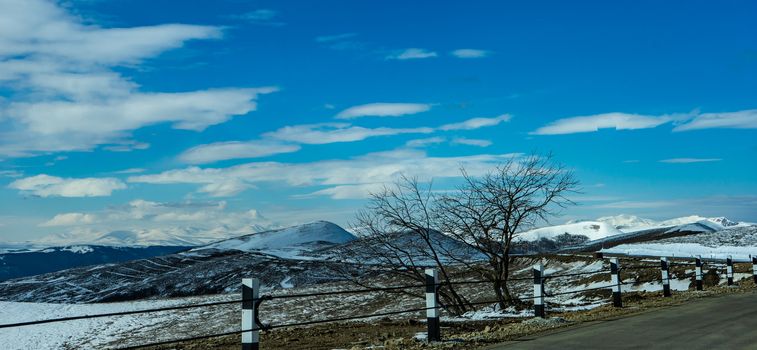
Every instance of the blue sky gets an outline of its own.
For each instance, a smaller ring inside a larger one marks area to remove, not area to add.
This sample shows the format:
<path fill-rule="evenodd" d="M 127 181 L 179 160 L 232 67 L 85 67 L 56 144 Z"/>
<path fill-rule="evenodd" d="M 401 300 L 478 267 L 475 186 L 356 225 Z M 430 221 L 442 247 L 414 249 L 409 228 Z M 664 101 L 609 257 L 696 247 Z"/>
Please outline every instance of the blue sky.
<path fill-rule="evenodd" d="M 243 233 L 250 228 L 326 219 L 347 226 L 368 193 L 402 173 L 432 178 L 440 190 L 454 185 L 460 164 L 479 174 L 506 159 L 534 151 L 555 153 L 555 158 L 574 169 L 585 190 L 574 198 L 580 203 L 553 222 L 625 213 L 658 219 L 694 214 L 757 221 L 757 97 L 757 4 L 747 1 L 627 2 L 510 2 L 302 1 L 28 1 L 0 0 L 0 241 L 35 240 L 53 233 L 92 238 L 108 230 L 127 229 L 162 234 L 195 228 L 220 234 Z"/>

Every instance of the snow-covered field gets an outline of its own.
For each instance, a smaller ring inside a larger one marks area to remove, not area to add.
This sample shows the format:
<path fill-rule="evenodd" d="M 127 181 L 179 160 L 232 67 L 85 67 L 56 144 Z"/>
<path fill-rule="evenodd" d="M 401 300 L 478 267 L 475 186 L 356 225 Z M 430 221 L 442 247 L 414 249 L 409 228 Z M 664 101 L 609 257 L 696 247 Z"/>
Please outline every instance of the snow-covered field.
<path fill-rule="evenodd" d="M 121 344 L 135 343 L 152 341 L 154 334 L 175 331 L 164 326 L 188 322 L 195 323 L 202 319 L 201 310 L 186 313 L 182 310 L 101 318 L 96 318 L 27 326 L 0 329 L 0 343 L 3 349 L 69 349 L 117 347 Z M 60 304 L 36 303 L 0 302 L 0 323 L 4 324 L 65 317 L 137 310 L 204 302 L 212 302 L 214 298 L 193 298 L 98 304 Z M 202 325 L 209 330 L 220 328 L 216 323 Z"/>
<path fill-rule="evenodd" d="M 619 245 L 611 248 L 602 249 L 601 252 L 638 256 L 694 257 L 700 255 L 706 259 L 725 259 L 731 255 L 735 261 L 751 261 L 749 257 L 757 255 L 757 226 L 739 226 L 715 232 L 689 236 L 669 238 L 651 242 Z"/>

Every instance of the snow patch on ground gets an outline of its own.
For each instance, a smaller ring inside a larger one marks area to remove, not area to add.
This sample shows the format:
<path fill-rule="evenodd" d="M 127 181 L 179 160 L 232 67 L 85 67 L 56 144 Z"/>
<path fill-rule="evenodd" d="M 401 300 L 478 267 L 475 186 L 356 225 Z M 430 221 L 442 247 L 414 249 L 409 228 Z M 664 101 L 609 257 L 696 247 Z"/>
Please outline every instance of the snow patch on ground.
<path fill-rule="evenodd" d="M 725 259 L 731 255 L 735 261 L 750 261 L 749 255 L 757 255 L 757 246 L 728 246 L 710 247 L 695 243 L 640 243 L 638 244 L 623 244 L 615 247 L 602 249 L 600 252 L 614 254 L 622 254 L 631 256 L 682 257 L 694 257 L 700 254 L 703 258 L 718 259 Z"/>

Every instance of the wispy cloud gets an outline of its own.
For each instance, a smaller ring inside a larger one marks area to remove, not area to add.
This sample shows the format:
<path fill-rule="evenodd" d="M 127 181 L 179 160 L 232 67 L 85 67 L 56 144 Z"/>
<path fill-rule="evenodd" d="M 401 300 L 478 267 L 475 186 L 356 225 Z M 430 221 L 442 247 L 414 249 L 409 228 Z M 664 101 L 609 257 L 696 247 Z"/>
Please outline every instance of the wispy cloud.
<path fill-rule="evenodd" d="M 491 146 L 492 142 L 488 140 L 479 139 L 459 138 L 454 138 L 452 141 L 453 144 L 467 145 L 472 146 L 482 147 L 486 147 Z"/>
<path fill-rule="evenodd" d="M 275 131 L 263 134 L 263 137 L 283 141 L 307 144 L 324 144 L 340 142 L 350 142 L 363 140 L 370 137 L 404 134 L 413 134 L 418 133 L 422 134 L 434 132 L 433 128 L 426 127 L 410 128 L 389 128 L 385 127 L 373 128 L 368 128 L 342 123 L 325 123 L 323 124 L 315 124 L 288 126 L 279 129 Z"/>
<path fill-rule="evenodd" d="M 51 219 L 38 225 L 44 227 L 74 226 L 81 225 L 87 225 L 95 223 L 97 219 L 95 215 L 91 214 L 83 213 L 65 213 L 56 215 Z"/>
<path fill-rule="evenodd" d="M 285 153 L 297 152 L 301 148 L 299 145 L 274 142 L 263 140 L 221 142 L 197 146 L 186 151 L 179 156 L 180 160 L 186 163 L 193 164 L 202 164 L 231 159 L 256 158 Z"/>
<path fill-rule="evenodd" d="M 477 49 L 458 49 L 451 52 L 450 54 L 456 57 L 461 58 L 481 58 L 489 56 L 491 53 L 490 51 Z"/>
<path fill-rule="evenodd" d="M 19 171 L 15 170 L 0 170 L 0 177 L 6 177 L 15 178 L 23 176 L 23 173 Z"/>
<path fill-rule="evenodd" d="M 457 123 L 447 124 L 437 127 L 426 127 L 400 128 L 382 127 L 370 128 L 358 126 L 347 123 L 330 123 L 308 124 L 286 126 L 273 131 L 262 134 L 260 139 L 245 141 L 231 141 L 214 143 L 196 146 L 186 151 L 179 156 L 180 161 L 190 164 L 206 164 L 224 160 L 265 157 L 277 154 L 295 152 L 300 149 L 300 144 L 324 144 L 361 141 L 372 137 L 389 136 L 407 134 L 428 134 L 441 131 L 470 130 L 494 126 L 511 119 L 509 115 L 502 115 L 494 118 L 473 118 Z M 423 147 L 429 144 L 447 142 L 446 138 L 439 136 L 408 141 L 405 147 Z M 491 145 L 491 141 L 457 137 L 450 143 L 484 147 Z M 236 184 L 228 184 L 230 188 L 243 190 L 244 188 Z"/>
<path fill-rule="evenodd" d="M 351 107 L 344 110 L 337 114 L 334 118 L 341 119 L 352 119 L 369 116 L 382 117 L 395 117 L 420 113 L 430 110 L 432 106 L 431 104 L 415 103 L 370 103 Z"/>
<path fill-rule="evenodd" d="M 484 127 L 494 126 L 499 124 L 503 122 L 507 122 L 511 120 L 512 116 L 508 114 L 504 114 L 499 116 L 491 118 L 474 118 L 466 120 L 462 122 L 446 124 L 439 127 L 439 130 L 445 131 L 458 130 L 469 130 L 478 129 Z"/>
<path fill-rule="evenodd" d="M 130 168 L 122 170 L 121 170 L 113 172 L 113 173 L 118 174 L 132 174 L 141 173 L 146 171 L 146 169 L 142 168 Z"/>
<path fill-rule="evenodd" d="M 420 48 L 409 48 L 404 50 L 395 52 L 385 57 L 390 60 L 404 60 L 421 59 L 437 57 L 439 55 L 435 52 Z"/>
<path fill-rule="evenodd" d="M 434 144 L 438 144 L 446 142 L 446 138 L 442 137 L 431 137 L 429 138 L 415 139 L 406 142 L 405 146 L 408 147 L 414 148 L 415 147 L 423 147 Z"/>
<path fill-rule="evenodd" d="M 251 188 L 260 183 L 271 182 L 283 182 L 293 186 L 325 186 L 330 187 L 350 185 L 361 185 L 391 182 L 401 174 L 426 178 L 432 177 L 437 178 L 460 177 L 459 167 L 463 165 L 472 176 L 482 175 L 493 166 L 507 159 L 520 156 L 517 154 L 484 154 L 456 157 L 429 157 L 425 152 L 415 149 L 399 149 L 395 151 L 372 153 L 344 160 L 324 160 L 306 163 L 254 162 L 223 168 L 207 168 L 191 167 L 166 171 L 158 174 L 141 175 L 129 177 L 128 182 L 156 184 L 201 184 L 200 192 L 205 192 L 212 196 L 221 194 L 211 191 L 216 187 L 220 188 L 229 183 L 235 183 Z M 241 192 L 245 187 L 238 187 Z M 231 195 L 231 191 L 223 195 Z"/>
<path fill-rule="evenodd" d="M 713 162 L 717 162 L 723 160 L 719 158 L 670 158 L 672 159 L 667 159 L 659 160 L 659 162 L 664 163 L 682 164 L 689 163 Z"/>
<path fill-rule="evenodd" d="M 673 121 L 673 118 L 669 116 L 655 116 L 621 113 L 607 113 L 595 115 L 573 117 L 569 118 L 559 119 L 530 133 L 536 135 L 553 135 L 594 132 L 600 129 L 632 130 L 651 128 Z"/>
<path fill-rule="evenodd" d="M 536 135 L 552 135 L 595 132 L 601 129 L 633 130 L 653 128 L 668 123 L 678 124 L 672 129 L 675 132 L 716 128 L 757 129 L 757 109 L 732 112 L 712 113 L 700 113 L 696 112 L 664 115 L 657 116 L 622 113 L 618 112 L 558 119 L 530 133 Z"/>
<path fill-rule="evenodd" d="M 692 120 L 687 123 L 676 126 L 672 131 L 685 131 L 705 129 L 716 128 L 753 129 L 757 128 L 757 109 L 756 109 L 733 112 L 717 113 L 705 113 L 695 116 Z"/>
<path fill-rule="evenodd" d="M 93 197 L 110 196 L 113 191 L 125 189 L 126 185 L 121 180 L 114 178 L 63 178 L 41 174 L 35 176 L 23 178 L 15 181 L 8 185 L 9 188 L 14 189 L 40 197 Z"/>
<path fill-rule="evenodd" d="M 137 199 L 123 205 L 112 205 L 102 210 L 86 212 L 76 212 L 62 213 L 37 225 L 43 227 L 56 227 L 56 231 L 63 229 L 66 234 L 66 241 L 62 244 L 73 244 L 90 243 L 113 231 L 117 231 L 129 239 L 133 239 L 135 244 L 146 243 L 159 243 L 167 237 L 187 238 L 197 242 L 209 242 L 253 233 L 278 226 L 254 209 L 238 210 L 230 210 L 225 201 L 193 202 L 159 202 Z M 41 239 L 52 244 L 61 244 L 60 237 L 56 235 Z"/>
<path fill-rule="evenodd" d="M 100 145 L 115 144 L 113 150 L 128 150 L 141 143 L 128 144 L 131 131 L 159 123 L 168 123 L 177 129 L 200 130 L 255 110 L 257 95 L 273 92 L 274 88 L 252 89 L 242 88 L 212 89 L 170 93 L 140 92 L 140 86 L 115 68 L 125 66 L 136 67 L 142 62 L 169 50 L 176 49 L 193 40 L 213 40 L 223 38 L 222 28 L 212 26 L 169 24 L 123 28 L 107 28 L 82 23 L 81 19 L 68 13 L 54 2 L 28 0 L 9 5 L 0 5 L 5 27 L 14 29 L 0 31 L 0 83 L 13 91 L 14 99 L 0 106 L 0 113 L 4 119 L 4 127 L 0 132 L 0 154 L 13 157 L 33 155 L 46 152 L 90 150 Z"/>

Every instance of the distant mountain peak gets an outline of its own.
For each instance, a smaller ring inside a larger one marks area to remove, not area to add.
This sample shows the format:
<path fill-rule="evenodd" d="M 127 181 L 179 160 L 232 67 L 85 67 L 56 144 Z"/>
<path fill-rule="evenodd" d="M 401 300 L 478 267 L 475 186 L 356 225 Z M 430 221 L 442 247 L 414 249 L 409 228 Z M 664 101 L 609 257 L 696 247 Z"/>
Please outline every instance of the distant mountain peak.
<path fill-rule="evenodd" d="M 259 252 L 284 258 L 298 257 L 303 253 L 329 246 L 348 242 L 358 238 L 333 222 L 323 221 L 317 221 L 280 229 L 259 232 L 229 239 L 194 248 L 193 251 L 213 249 L 246 251 Z"/>

